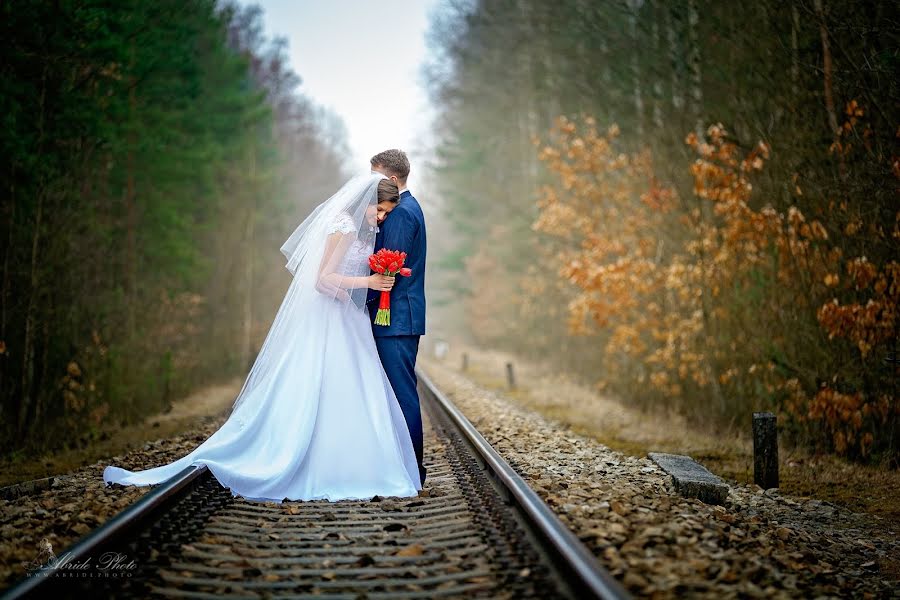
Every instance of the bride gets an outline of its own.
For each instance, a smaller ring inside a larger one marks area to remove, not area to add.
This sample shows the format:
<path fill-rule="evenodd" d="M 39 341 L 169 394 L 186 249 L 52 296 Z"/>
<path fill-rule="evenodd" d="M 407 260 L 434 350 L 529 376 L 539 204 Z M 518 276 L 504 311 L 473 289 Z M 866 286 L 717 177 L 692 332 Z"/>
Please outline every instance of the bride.
<path fill-rule="evenodd" d="M 206 465 L 219 482 L 236 496 L 255 501 L 368 499 L 374 496 L 415 496 L 421 487 L 416 458 L 407 425 L 379 358 L 365 304 L 367 289 L 391 290 L 394 278 L 370 273 L 368 258 L 373 251 L 377 227 L 400 200 L 396 184 L 377 172 L 351 179 L 303 221 L 281 248 L 293 279 L 259 353 L 225 423 L 192 452 L 170 464 L 135 472 L 107 465 L 102 476 L 107 484 L 151 485 L 166 480 L 190 465 Z"/>

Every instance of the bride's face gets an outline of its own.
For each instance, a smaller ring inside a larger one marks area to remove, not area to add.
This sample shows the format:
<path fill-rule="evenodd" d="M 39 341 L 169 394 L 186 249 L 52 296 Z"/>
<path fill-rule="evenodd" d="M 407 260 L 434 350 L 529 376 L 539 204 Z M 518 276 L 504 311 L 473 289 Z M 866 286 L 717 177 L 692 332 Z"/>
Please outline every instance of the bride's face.
<path fill-rule="evenodd" d="M 397 203 L 386 202 L 382 202 L 374 206 L 370 205 L 367 209 L 366 217 L 369 224 L 372 225 L 380 225 L 391 211 L 393 210 Z"/>

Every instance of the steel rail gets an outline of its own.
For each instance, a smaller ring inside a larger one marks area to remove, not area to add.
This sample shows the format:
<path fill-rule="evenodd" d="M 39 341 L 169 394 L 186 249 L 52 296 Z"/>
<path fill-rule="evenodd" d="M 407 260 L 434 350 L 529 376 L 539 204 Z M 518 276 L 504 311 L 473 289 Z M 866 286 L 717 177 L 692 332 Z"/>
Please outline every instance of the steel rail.
<path fill-rule="evenodd" d="M 425 373 L 417 369 L 425 409 L 449 426 L 471 452 L 476 468 L 483 468 L 490 483 L 512 509 L 518 520 L 536 544 L 546 563 L 555 571 L 561 584 L 577 598 L 621 599 L 630 597 L 617 581 L 603 569 L 592 554 L 499 454 L 490 445 L 453 403 L 439 390 Z M 67 562 L 77 562 L 110 547 L 150 524 L 208 477 L 212 476 L 205 465 L 188 466 L 183 471 L 155 487 L 137 501 L 67 548 L 62 555 Z M 0 600 L 50 597 L 57 589 L 54 584 L 57 578 L 44 576 L 37 570 L 1 595 Z M 41 570 L 52 568 L 52 564 L 43 566 Z"/>
<path fill-rule="evenodd" d="M 554 566 L 561 571 L 563 581 L 576 593 L 578 598 L 598 598 L 606 600 L 618 600 L 632 597 L 598 562 L 588 549 L 566 526 L 477 430 L 456 406 L 437 388 L 433 381 L 418 367 L 416 373 L 429 405 L 441 411 L 461 433 L 468 444 L 480 459 L 496 484 L 500 486 L 509 500 L 519 510 L 521 517 L 544 544 Z"/>
<path fill-rule="evenodd" d="M 93 553 L 125 537 L 132 531 L 146 523 L 191 489 L 192 484 L 208 473 L 207 465 L 191 465 L 169 479 L 156 486 L 135 502 L 74 543 L 64 551 L 60 558 L 69 563 L 76 563 L 88 557 Z M 39 572 L 54 566 L 49 563 L 4 592 L 0 600 L 10 600 L 30 597 L 46 597 L 45 594 L 52 594 L 51 588 L 56 582 L 54 577 L 42 576 Z"/>

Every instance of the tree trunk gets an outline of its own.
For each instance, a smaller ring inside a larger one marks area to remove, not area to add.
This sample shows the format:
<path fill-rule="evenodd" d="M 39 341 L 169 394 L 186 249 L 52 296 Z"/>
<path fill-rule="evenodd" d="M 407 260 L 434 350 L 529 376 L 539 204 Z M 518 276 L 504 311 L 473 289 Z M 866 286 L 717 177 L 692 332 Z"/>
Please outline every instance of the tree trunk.
<path fill-rule="evenodd" d="M 578 20 L 581 26 L 585 28 L 576 35 L 576 61 L 578 76 L 577 80 L 578 84 L 578 91 L 579 105 L 584 106 L 588 105 L 592 98 L 590 80 L 593 79 L 593 73 L 591 73 L 592 65 L 588 57 L 586 46 L 586 40 L 588 39 L 591 23 L 587 0 L 576 0 L 576 12 Z"/>
<path fill-rule="evenodd" d="M 41 369 L 40 375 L 37 379 L 36 391 L 34 395 L 33 408 L 33 414 L 29 424 L 29 435 L 32 435 L 44 416 L 45 408 L 44 404 L 47 398 L 47 393 L 42 393 L 45 384 L 48 380 L 50 336 L 50 327 L 49 318 L 44 318 L 41 326 L 42 334 L 42 354 L 40 363 Z M 50 306 L 48 312 L 52 313 L 52 306 Z"/>
<path fill-rule="evenodd" d="M 0 289 L 0 342 L 4 346 L 0 356 L 0 390 L 5 390 L 6 394 L 0 392 L 0 407 L 6 407 L 8 399 L 12 396 L 12 391 L 5 387 L 9 355 L 6 347 L 7 339 L 7 302 L 10 298 L 10 280 L 9 265 L 13 247 L 14 238 L 13 233 L 15 218 L 16 189 L 15 184 L 11 183 L 9 191 L 9 207 L 7 236 L 7 243 L 4 253 L 2 281 L 2 289 Z M 11 170 L 13 174 L 12 180 L 15 181 L 15 166 Z"/>
<path fill-rule="evenodd" d="M 252 323 L 253 311 L 252 303 L 254 290 L 253 285 L 253 267 L 254 261 L 253 250 L 254 242 L 255 196 L 253 192 L 256 180 L 256 157 L 255 148 L 252 147 L 250 157 L 250 190 L 248 212 L 245 224 L 244 238 L 245 242 L 245 279 L 244 286 L 245 290 L 243 311 L 243 321 L 240 360 L 243 368 L 249 369 L 252 353 Z"/>
<path fill-rule="evenodd" d="M 243 313 L 242 341 L 241 346 L 241 363 L 244 368 L 249 368 L 252 354 L 252 327 L 253 309 L 252 305 L 253 295 L 253 262 L 254 212 L 251 208 L 247 217 L 245 231 L 247 253 L 245 257 L 245 289 Z"/>
<path fill-rule="evenodd" d="M 534 156 L 531 140 L 536 133 L 536 111 L 534 107 L 535 83 L 532 63 L 533 59 L 532 52 L 533 44 L 529 44 L 519 53 L 520 61 L 520 71 L 524 82 L 520 87 L 522 102 L 519 108 L 518 127 L 519 125 L 520 168 L 523 179 L 524 188 L 520 193 L 530 193 L 536 184 L 538 173 L 538 166 Z M 533 35 L 532 16 L 529 11 L 528 2 L 519 2 L 519 9 L 524 29 L 525 38 L 531 40 L 537 39 Z"/>
<path fill-rule="evenodd" d="M 37 208 L 32 237 L 30 280 L 28 300 L 26 311 L 22 358 L 23 362 L 22 379 L 22 401 L 20 407 L 18 421 L 18 429 L 20 433 L 24 432 L 27 424 L 27 418 L 32 406 L 34 390 L 34 359 L 35 349 L 34 339 L 36 324 L 38 285 L 37 262 L 42 220 L 44 191 L 42 189 L 37 195 Z"/>
<path fill-rule="evenodd" d="M 609 90 L 613 89 L 612 82 L 612 76 L 610 64 L 611 61 L 609 47 L 604 39 L 600 44 L 600 48 L 602 56 L 601 79 L 603 86 L 603 92 L 608 94 Z M 608 126 L 614 122 L 615 116 L 613 109 L 614 104 L 608 96 L 603 104 L 606 106 L 606 122 Z"/>
<path fill-rule="evenodd" d="M 823 59 L 823 75 L 824 97 L 829 124 L 834 142 L 839 141 L 840 132 L 834 100 L 833 91 L 833 64 L 823 0 L 814 0 L 814 6 L 819 22 Z M 839 159 L 839 172 L 842 179 L 846 179 L 847 174 L 842 151 L 839 147 L 836 151 Z"/>
<path fill-rule="evenodd" d="M 653 109 L 652 116 L 654 125 L 657 130 L 662 130 L 664 125 L 662 105 L 663 97 L 663 89 L 662 82 L 658 74 L 654 69 L 653 76 Z M 661 31 L 659 20 L 659 7 L 654 3 L 651 17 L 652 19 L 652 35 L 654 46 L 654 56 L 658 62 L 663 53 Z"/>
<path fill-rule="evenodd" d="M 639 142 L 643 142 L 644 129 L 643 124 L 643 102 L 640 75 L 640 66 L 639 62 L 640 48 L 640 42 L 637 29 L 637 14 L 642 4 L 642 0 L 629 0 L 629 22 L 631 37 L 633 48 L 631 54 L 631 67 L 633 83 L 633 95 L 636 120 L 636 128 L 637 138 Z"/>
<path fill-rule="evenodd" d="M 695 129 L 698 136 L 703 136 L 704 128 L 702 109 L 703 98 L 702 91 L 702 82 L 701 59 L 698 34 L 699 16 L 696 0 L 688 0 L 688 15 L 689 63 L 691 75 L 691 87 L 692 113 L 695 119 Z"/>
<path fill-rule="evenodd" d="M 32 407 L 34 392 L 34 364 L 35 344 L 34 340 L 36 325 L 37 302 L 39 291 L 39 282 L 37 264 L 41 230 L 43 218 L 43 203 L 46 192 L 46 182 L 38 189 L 36 213 L 32 235 L 30 271 L 28 297 L 25 316 L 25 326 L 22 355 L 23 366 L 21 384 L 22 399 L 19 408 L 17 427 L 20 435 L 25 432 L 28 416 Z M 41 92 L 39 102 L 39 112 L 37 150 L 36 155 L 39 161 L 43 153 L 47 72 L 45 65 L 41 80 Z"/>
<path fill-rule="evenodd" d="M 833 136 L 837 135 L 839 128 L 833 97 L 832 82 L 832 76 L 833 66 L 828 33 L 825 18 L 824 8 L 822 0 L 814 0 L 814 5 L 819 21 L 823 58 L 823 72 L 824 96 L 830 129 Z"/>
<path fill-rule="evenodd" d="M 131 42 L 131 59 L 130 63 L 131 75 L 129 90 L 129 119 L 128 148 L 126 162 L 127 179 L 125 196 L 126 214 L 126 253 L 124 269 L 125 273 L 127 329 L 128 339 L 133 341 L 135 333 L 136 272 L 136 235 L 137 221 L 135 171 L 136 125 L 136 91 L 137 79 L 134 73 L 135 65 L 135 41 Z"/>
<path fill-rule="evenodd" d="M 792 19 L 791 28 L 792 67 L 791 68 L 792 90 L 792 95 L 796 103 L 799 96 L 800 62 L 799 59 L 799 44 L 798 40 L 800 24 L 799 12 L 796 4 L 796 0 L 793 0 L 791 4 Z"/>
<path fill-rule="evenodd" d="M 678 38 L 673 21 L 672 8 L 669 6 L 665 6 L 666 24 L 666 30 L 669 47 L 669 54 L 671 78 L 671 96 L 673 109 L 679 110 L 684 106 L 684 101 L 681 82 L 679 76 L 681 59 L 678 44 Z"/>

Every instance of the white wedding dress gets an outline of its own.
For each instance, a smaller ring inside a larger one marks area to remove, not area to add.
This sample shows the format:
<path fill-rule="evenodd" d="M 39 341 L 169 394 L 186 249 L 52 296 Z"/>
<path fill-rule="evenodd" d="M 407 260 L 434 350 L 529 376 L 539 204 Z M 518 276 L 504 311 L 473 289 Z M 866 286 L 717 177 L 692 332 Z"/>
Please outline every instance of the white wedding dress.
<path fill-rule="evenodd" d="M 377 352 L 363 288 L 352 290 L 352 300 L 341 302 L 327 293 L 315 292 L 302 256 L 294 265 L 295 278 L 227 422 L 189 454 L 171 464 L 136 472 L 108 465 L 102 476 L 107 483 L 146 485 L 162 482 L 190 465 L 205 464 L 220 483 L 236 495 L 255 501 L 368 499 L 374 496 L 415 496 L 421 488 L 416 459 L 406 423 Z M 356 277 L 369 275 L 368 259 L 373 244 L 373 234 L 367 239 L 354 239 L 343 257 L 336 261 L 336 273 Z M 331 211 L 325 218 L 327 235 L 336 231 L 353 236 L 360 226 L 358 215 Z M 310 252 L 308 263 L 320 263 L 322 254 Z M 325 238 L 307 233 L 318 244 Z"/>

